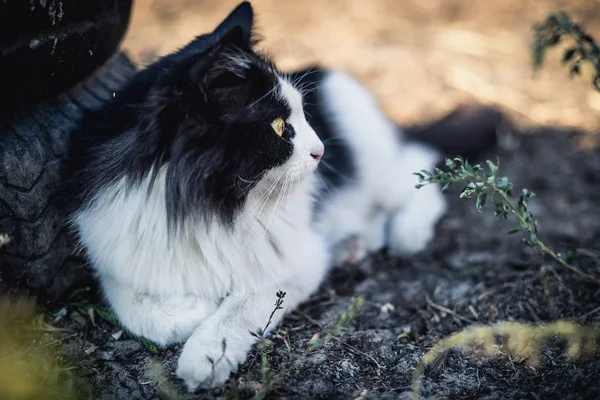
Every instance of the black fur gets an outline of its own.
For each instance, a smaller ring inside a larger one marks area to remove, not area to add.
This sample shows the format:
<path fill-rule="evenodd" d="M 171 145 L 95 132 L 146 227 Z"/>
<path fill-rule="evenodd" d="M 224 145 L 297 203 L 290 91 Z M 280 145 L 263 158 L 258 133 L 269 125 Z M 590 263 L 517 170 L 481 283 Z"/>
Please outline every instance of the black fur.
<path fill-rule="evenodd" d="M 304 110 L 308 122 L 325 145 L 326 151 L 318 167 L 318 173 L 325 183 L 322 187 L 323 192 L 340 188 L 356 177 L 357 167 L 348 145 L 344 136 L 335 132 L 335 128 L 327 115 L 327 106 L 322 98 L 319 88 L 326 72 L 317 66 L 308 68 L 290 73 L 290 80 L 303 92 Z"/>
<path fill-rule="evenodd" d="M 171 229 L 191 214 L 209 218 L 216 215 L 229 225 L 243 204 L 247 193 L 266 171 L 285 162 L 291 156 L 293 131 L 288 128 L 282 137 L 276 136 L 270 124 L 276 117 L 287 119 L 291 110 L 277 95 L 278 84 L 273 65 L 264 57 L 253 51 L 252 24 L 252 9 L 248 3 L 241 3 L 212 34 L 201 35 L 181 50 L 160 60 L 137 74 L 127 86 L 103 109 L 86 117 L 81 131 L 73 137 L 71 150 L 69 194 L 76 208 L 81 208 L 104 186 L 127 177 L 129 185 L 135 185 L 153 173 L 153 180 L 164 165 L 169 163 L 166 173 L 167 218 Z"/>

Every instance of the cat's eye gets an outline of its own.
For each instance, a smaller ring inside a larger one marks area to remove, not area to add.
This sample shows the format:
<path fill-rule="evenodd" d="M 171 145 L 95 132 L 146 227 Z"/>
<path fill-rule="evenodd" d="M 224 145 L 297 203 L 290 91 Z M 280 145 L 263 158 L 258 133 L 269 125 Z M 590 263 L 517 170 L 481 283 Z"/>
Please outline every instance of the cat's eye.
<path fill-rule="evenodd" d="M 285 122 L 284 120 L 280 118 L 277 118 L 271 122 L 271 125 L 273 129 L 278 136 L 282 136 L 285 126 Z"/>

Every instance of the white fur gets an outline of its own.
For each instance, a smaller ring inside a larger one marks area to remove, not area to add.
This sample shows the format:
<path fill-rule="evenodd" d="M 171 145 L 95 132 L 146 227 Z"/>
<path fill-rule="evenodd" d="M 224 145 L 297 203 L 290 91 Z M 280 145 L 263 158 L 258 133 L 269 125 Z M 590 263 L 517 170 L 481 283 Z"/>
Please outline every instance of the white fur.
<path fill-rule="evenodd" d="M 126 328 L 136 335 L 143 336 L 161 345 L 186 341 L 178 364 L 177 375 L 184 379 L 190 390 L 221 384 L 246 356 L 255 340 L 247 331 L 255 331 L 264 326 L 274 305 L 275 295 L 278 290 L 286 291 L 285 304 L 287 309 L 293 308 L 313 292 L 323 279 L 328 262 L 323 242 L 310 226 L 314 186 L 312 174 L 318 163 L 310 154 L 323 151 L 323 145 L 304 117 L 300 95 L 290 84 L 282 80 L 280 94 L 291 106 L 292 112 L 288 122 L 295 128 L 294 151 L 287 164 L 270 171 L 249 194 L 248 201 L 233 230 L 228 230 L 217 221 L 201 222 L 187 221 L 174 240 L 167 242 L 167 227 L 165 197 L 165 172 L 169 165 L 161 169 L 148 197 L 149 179 L 134 187 L 124 179 L 102 190 L 88 207 L 75 214 L 74 222 L 109 302 Z M 282 313 L 276 313 L 272 326 L 278 323 Z M 226 343 L 225 357 L 221 357 L 223 339 Z M 213 368 L 211 362 L 222 358 Z"/>
<path fill-rule="evenodd" d="M 433 236 L 434 226 L 446 209 L 445 201 L 438 188 L 432 185 L 416 191 L 417 178 L 412 173 L 424 169 L 430 170 L 440 156 L 433 150 L 417 144 L 403 144 L 400 130 L 382 112 L 376 101 L 364 87 L 344 72 L 334 71 L 327 74 L 321 87 L 323 101 L 333 121 L 349 145 L 357 166 L 359 176 L 356 183 L 331 194 L 315 221 L 315 228 L 324 236 L 329 248 L 333 247 L 349 235 L 355 236 L 352 243 L 334 253 L 332 262 L 338 264 L 347 261 L 356 261 L 373 251 L 379 250 L 387 243 L 394 255 L 415 253 L 423 249 Z M 388 220 L 390 224 L 389 232 L 385 232 Z"/>
<path fill-rule="evenodd" d="M 408 253 L 421 250 L 431 238 L 434 225 L 446 206 L 436 190 L 415 191 L 412 171 L 431 167 L 437 155 L 421 146 L 401 146 L 395 126 L 386 119 L 366 90 L 346 75 L 335 71 L 325 79 L 323 90 L 336 124 L 342 129 L 357 157 L 360 177 L 356 185 L 333 194 L 316 220 L 312 220 L 313 200 L 317 185 L 313 174 L 318 162 L 310 155 L 323 153 L 323 145 L 304 118 L 300 93 L 282 78 L 278 94 L 289 103 L 292 112 L 287 122 L 295 128 L 294 151 L 287 164 L 272 170 L 250 191 L 246 205 L 233 230 L 226 229 L 217 221 L 186 221 L 174 239 L 168 242 L 165 197 L 166 164 L 160 172 L 148 196 L 149 178 L 136 186 L 124 179 L 104 188 L 88 206 L 75 214 L 73 221 L 100 281 L 107 299 L 126 328 L 161 345 L 185 342 L 178 364 L 177 373 L 191 390 L 219 385 L 244 361 L 255 339 L 248 333 L 264 326 L 274 306 L 275 294 L 279 289 L 286 292 L 284 307 L 289 310 L 308 297 L 322 281 L 331 262 L 330 253 L 337 242 L 351 235 L 356 235 L 354 259 L 362 258 L 368 251 L 379 249 L 389 240 L 394 253 Z M 386 235 L 384 225 L 391 218 L 391 235 Z M 282 313 L 275 313 L 271 328 L 279 322 Z"/>

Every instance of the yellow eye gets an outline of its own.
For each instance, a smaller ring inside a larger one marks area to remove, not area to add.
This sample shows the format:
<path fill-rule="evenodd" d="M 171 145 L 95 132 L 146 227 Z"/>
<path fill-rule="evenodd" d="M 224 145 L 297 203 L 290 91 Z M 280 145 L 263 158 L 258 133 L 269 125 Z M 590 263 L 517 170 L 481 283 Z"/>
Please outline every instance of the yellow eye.
<path fill-rule="evenodd" d="M 284 130 L 285 124 L 284 120 L 280 118 L 276 118 L 276 119 L 272 121 L 271 125 L 273 129 L 278 136 L 282 136 Z"/>

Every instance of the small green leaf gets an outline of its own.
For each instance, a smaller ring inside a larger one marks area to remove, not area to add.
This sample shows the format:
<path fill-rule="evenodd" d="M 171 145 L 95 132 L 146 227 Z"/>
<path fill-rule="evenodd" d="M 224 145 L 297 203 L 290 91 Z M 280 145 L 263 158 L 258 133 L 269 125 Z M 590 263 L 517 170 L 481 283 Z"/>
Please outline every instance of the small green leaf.
<path fill-rule="evenodd" d="M 487 162 L 488 168 L 489 168 L 492 175 L 495 176 L 497 173 L 498 169 L 497 165 L 492 162 L 489 160 L 485 161 Z"/>
<path fill-rule="evenodd" d="M 468 183 L 470 184 L 462 188 L 459 198 L 471 198 L 472 196 L 475 192 L 475 187 L 474 183 Z"/>
<path fill-rule="evenodd" d="M 441 190 L 443 192 L 445 192 L 449 187 L 451 183 L 452 182 L 446 182 L 443 186 Z"/>
<path fill-rule="evenodd" d="M 93 307 L 89 307 L 87 310 L 88 315 L 90 320 L 94 326 L 96 325 L 95 318 L 95 314 L 94 309 Z"/>
<path fill-rule="evenodd" d="M 532 244 L 537 245 L 539 242 L 537 235 L 535 232 L 531 232 L 530 235 L 530 240 Z"/>
<path fill-rule="evenodd" d="M 507 192 L 511 190 L 512 188 L 512 184 L 508 179 L 507 177 L 503 177 L 499 179 L 498 179 L 496 183 L 496 188 L 503 191 Z"/>
<path fill-rule="evenodd" d="M 453 169 L 456 167 L 456 162 L 450 159 L 446 159 L 445 163 L 448 168 Z"/>
<path fill-rule="evenodd" d="M 526 222 L 528 223 L 532 223 L 534 222 L 534 218 L 532 213 L 528 211 L 525 211 L 523 214 L 523 216 Z"/>
<path fill-rule="evenodd" d="M 476 207 L 479 212 L 481 212 L 482 209 L 486 202 L 487 193 L 483 192 L 480 192 L 478 196 L 476 202 Z"/>
<path fill-rule="evenodd" d="M 474 172 L 473 167 L 468 163 L 469 162 L 465 160 L 464 167 L 467 172 L 471 174 Z"/>
<path fill-rule="evenodd" d="M 144 337 L 140 337 L 140 340 L 145 347 L 152 353 L 158 353 L 158 346 L 153 342 L 149 340 Z"/>
<path fill-rule="evenodd" d="M 521 231 L 520 229 L 512 229 L 506 232 L 507 235 L 511 235 L 517 233 Z"/>
<path fill-rule="evenodd" d="M 505 203 L 501 202 L 495 202 L 494 205 L 494 216 L 501 219 L 507 219 L 508 213 L 508 207 Z"/>

